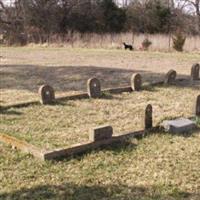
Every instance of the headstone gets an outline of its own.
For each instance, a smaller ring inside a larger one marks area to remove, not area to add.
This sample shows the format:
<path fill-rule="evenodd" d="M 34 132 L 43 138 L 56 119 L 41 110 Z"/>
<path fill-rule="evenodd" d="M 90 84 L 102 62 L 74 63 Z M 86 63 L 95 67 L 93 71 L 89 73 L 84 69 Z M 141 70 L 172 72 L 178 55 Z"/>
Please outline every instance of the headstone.
<path fill-rule="evenodd" d="M 191 71 L 191 79 L 194 80 L 199 80 L 200 66 L 198 63 L 197 63 L 193 65 Z"/>
<path fill-rule="evenodd" d="M 87 89 L 89 97 L 93 98 L 97 98 L 101 97 L 101 86 L 100 81 L 96 78 L 92 78 L 88 80 L 87 85 Z"/>
<path fill-rule="evenodd" d="M 39 89 L 39 94 L 41 98 L 40 102 L 43 104 L 53 104 L 51 103 L 55 102 L 55 94 L 54 90 L 51 86 L 47 85 L 42 85 Z"/>
<path fill-rule="evenodd" d="M 136 73 L 137 74 L 133 74 L 131 78 L 131 87 L 133 91 L 140 91 L 142 87 L 142 76 L 140 74 Z"/>
<path fill-rule="evenodd" d="M 198 95 L 197 98 L 195 108 L 195 115 L 199 117 L 200 117 L 200 95 Z"/>
<path fill-rule="evenodd" d="M 147 105 L 147 106 L 145 110 L 145 130 L 150 129 L 153 127 L 153 109 L 151 104 Z"/>
<path fill-rule="evenodd" d="M 90 133 L 89 138 L 89 140 L 94 142 L 96 141 L 100 141 L 112 138 L 113 130 L 114 129 L 110 126 L 99 126 L 101 127 L 94 128 L 94 130 Z"/>
<path fill-rule="evenodd" d="M 192 121 L 188 119 L 184 118 L 180 118 L 180 119 L 165 121 L 162 124 L 165 130 L 166 131 L 168 132 L 177 134 L 178 133 L 186 133 L 191 131 L 196 128 L 196 126 L 195 122 Z"/>
<path fill-rule="evenodd" d="M 175 70 L 171 70 L 166 74 L 165 79 L 165 84 L 174 84 L 176 79 L 177 74 Z"/>

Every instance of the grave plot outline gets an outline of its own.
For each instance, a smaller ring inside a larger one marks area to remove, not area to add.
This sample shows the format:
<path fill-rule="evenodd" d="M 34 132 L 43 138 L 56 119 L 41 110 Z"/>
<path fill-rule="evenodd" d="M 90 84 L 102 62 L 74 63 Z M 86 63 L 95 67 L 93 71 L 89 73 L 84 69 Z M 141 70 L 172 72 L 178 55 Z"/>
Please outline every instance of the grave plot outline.
<path fill-rule="evenodd" d="M 44 104 L 50 104 L 55 103 L 59 101 L 66 100 L 75 100 L 85 98 L 100 98 L 102 94 L 107 92 L 112 93 L 117 93 L 128 92 L 139 91 L 148 86 L 155 86 L 164 84 L 167 85 L 172 85 L 177 81 L 181 81 L 186 80 L 188 79 L 178 79 L 177 77 L 177 73 L 175 70 L 171 69 L 166 73 L 163 81 L 150 82 L 150 83 L 143 85 L 142 84 L 142 75 L 138 73 L 133 74 L 131 77 L 131 82 L 130 86 L 113 88 L 109 88 L 107 89 L 101 90 L 101 86 L 100 81 L 96 78 L 92 78 L 88 79 L 87 84 L 87 93 L 83 92 L 78 93 L 80 94 L 73 95 L 69 95 L 55 98 L 55 92 L 52 86 L 48 85 L 48 84 L 40 86 L 39 91 L 38 90 L 40 97 L 41 97 L 39 101 L 31 101 L 14 104 L 4 106 L 0 106 L 0 110 L 5 110 L 13 107 L 15 108 L 26 107 L 30 105 L 38 105 L 39 103 Z M 190 80 L 199 80 L 199 76 L 198 72 L 200 72 L 200 65 L 199 63 L 195 63 L 191 68 Z M 91 88 L 92 82 L 95 82 L 95 86 L 98 89 L 96 93 L 91 92 Z M 45 92 L 43 91 L 47 91 L 47 93 Z"/>
<path fill-rule="evenodd" d="M 25 141 L 12 136 L 7 135 L 9 134 L 0 133 L 0 141 L 6 144 L 10 145 L 14 148 L 16 148 L 26 153 L 32 154 L 35 157 L 45 161 L 46 160 L 55 160 L 69 157 L 74 156 L 85 153 L 85 152 L 94 150 L 98 148 L 113 144 L 114 143 L 123 141 L 127 139 L 128 138 L 139 138 L 143 137 L 147 134 L 156 130 L 160 130 L 160 126 L 153 126 L 153 106 L 149 103 L 144 109 L 143 125 L 144 129 L 142 130 L 125 133 L 121 133 L 118 135 L 114 135 L 113 137 L 113 127 L 109 125 L 93 128 L 93 132 L 90 132 L 88 136 L 88 141 L 86 142 L 72 145 L 66 148 L 62 148 L 50 150 L 45 150 L 47 149 L 40 148 Z M 197 103 L 199 103 L 200 98 L 200 94 L 197 98 Z"/>
<path fill-rule="evenodd" d="M 21 140 L 16 137 L 3 133 L 0 133 L 0 142 L 2 142 L 8 145 L 11 145 L 12 147 L 13 148 L 21 150 L 21 151 L 32 155 L 37 158 L 41 160 L 54 160 L 64 157 L 76 156 L 77 154 L 82 153 L 89 151 L 94 150 L 100 147 L 103 147 L 107 145 L 111 145 L 114 143 L 123 141 L 130 137 L 132 138 L 136 137 L 140 138 L 145 135 L 146 131 L 150 131 L 148 126 L 147 130 L 144 125 L 144 129 L 142 130 L 130 132 L 122 133 L 113 136 L 113 127 L 109 125 L 106 126 L 102 126 L 93 128 L 92 133 L 91 131 L 88 135 L 88 141 L 83 143 L 77 144 L 72 145 L 66 148 L 62 148 L 50 150 L 47 150 L 43 148 L 40 148 L 30 143 L 26 142 L 26 140 Z M 146 108 L 145 107 L 144 112 L 146 116 Z M 145 121 L 144 122 L 146 125 L 147 122 Z M 151 106 L 150 104 L 146 107 Z"/>

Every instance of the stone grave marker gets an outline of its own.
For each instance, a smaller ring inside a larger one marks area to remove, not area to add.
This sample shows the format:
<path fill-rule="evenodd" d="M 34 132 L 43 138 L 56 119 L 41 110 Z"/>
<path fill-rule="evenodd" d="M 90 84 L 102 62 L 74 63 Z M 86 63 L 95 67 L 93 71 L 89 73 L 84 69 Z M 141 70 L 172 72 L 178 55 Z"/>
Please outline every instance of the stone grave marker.
<path fill-rule="evenodd" d="M 175 134 L 191 132 L 192 130 L 196 128 L 196 124 L 192 121 L 188 119 L 184 118 L 180 118 L 178 119 L 166 121 L 165 120 L 162 124 L 166 132 L 175 133 Z"/>
<path fill-rule="evenodd" d="M 165 79 L 165 84 L 174 84 L 176 79 L 177 74 L 175 70 L 171 70 L 166 74 Z"/>
<path fill-rule="evenodd" d="M 101 86 L 100 81 L 96 78 L 92 78 L 88 80 L 87 85 L 87 89 L 89 97 L 93 98 L 97 98 L 101 97 Z"/>
<path fill-rule="evenodd" d="M 41 98 L 40 100 L 41 104 L 53 104 L 51 103 L 55 102 L 55 93 L 53 88 L 49 85 L 42 85 L 39 89 L 39 94 Z"/>
<path fill-rule="evenodd" d="M 195 115 L 199 117 L 200 117 L 200 95 L 198 95 L 197 98 L 195 106 Z"/>
<path fill-rule="evenodd" d="M 131 78 L 131 87 L 133 91 L 140 91 L 142 88 L 142 76 L 138 73 L 134 74 L 133 74 Z"/>
<path fill-rule="evenodd" d="M 193 65 L 191 71 L 191 80 L 199 80 L 200 78 L 199 77 L 200 69 L 200 65 L 197 63 Z"/>
<path fill-rule="evenodd" d="M 95 142 L 95 141 L 99 141 L 108 139 L 112 138 L 113 132 L 113 128 L 110 126 L 102 126 L 94 128 L 92 132 L 91 132 L 89 136 L 89 140 Z"/>
<path fill-rule="evenodd" d="M 153 109 L 151 104 L 147 105 L 147 106 L 145 110 L 145 120 L 144 118 L 145 121 L 145 125 L 144 123 L 145 129 L 145 130 L 153 128 Z"/>

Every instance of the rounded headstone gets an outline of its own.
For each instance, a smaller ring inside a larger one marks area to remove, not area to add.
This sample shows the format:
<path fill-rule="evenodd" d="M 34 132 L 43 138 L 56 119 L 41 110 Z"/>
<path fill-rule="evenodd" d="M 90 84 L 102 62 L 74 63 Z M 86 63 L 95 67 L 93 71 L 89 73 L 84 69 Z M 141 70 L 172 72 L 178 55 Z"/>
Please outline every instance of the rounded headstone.
<path fill-rule="evenodd" d="M 101 97 L 101 86 L 100 81 L 96 78 L 92 78 L 88 80 L 87 85 L 87 89 L 89 97 L 93 98 L 97 98 Z"/>
<path fill-rule="evenodd" d="M 55 100 L 55 93 L 53 88 L 49 85 L 42 85 L 39 89 L 39 94 L 41 98 L 40 102 L 43 104 L 52 104 Z"/>
<path fill-rule="evenodd" d="M 177 74 L 175 70 L 171 70 L 166 74 L 165 79 L 165 83 L 167 84 L 171 84 L 175 83 L 176 78 Z"/>
<path fill-rule="evenodd" d="M 200 66 L 198 63 L 197 63 L 193 65 L 191 69 L 191 79 L 194 80 L 199 80 Z"/>
<path fill-rule="evenodd" d="M 134 74 L 133 74 L 131 78 L 131 86 L 132 90 L 138 91 L 141 90 L 142 86 L 142 76 L 138 73 Z"/>
<path fill-rule="evenodd" d="M 198 95 L 197 98 L 195 108 L 195 115 L 199 117 L 200 117 L 200 95 Z"/>
<path fill-rule="evenodd" d="M 148 104 L 145 110 L 145 131 L 147 129 L 151 129 L 153 126 L 153 109 L 151 104 Z"/>

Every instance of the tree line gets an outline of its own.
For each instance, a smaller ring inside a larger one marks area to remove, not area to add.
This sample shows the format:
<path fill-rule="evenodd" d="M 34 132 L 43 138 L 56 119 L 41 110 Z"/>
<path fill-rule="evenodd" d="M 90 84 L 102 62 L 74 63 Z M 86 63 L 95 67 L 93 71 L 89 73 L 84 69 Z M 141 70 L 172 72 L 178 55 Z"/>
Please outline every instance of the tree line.
<path fill-rule="evenodd" d="M 151 34 L 158 33 L 173 33 L 177 31 L 181 31 L 188 34 L 200 34 L 200 0 L 176 0 L 176 4 L 173 0 L 137 0 L 123 1 L 125 6 L 118 6 L 117 1 L 111 0 L 14 0 L 12 4 L 5 3 L 5 0 L 0 0 L 0 32 L 3 36 L 3 40 L 10 44 L 19 43 L 24 44 L 28 41 L 39 42 L 48 42 L 49 37 L 56 34 L 62 35 L 69 34 L 73 35 L 74 32 L 85 33 L 96 33 L 100 34 L 109 33 L 113 34 L 122 32 L 145 33 Z"/>

